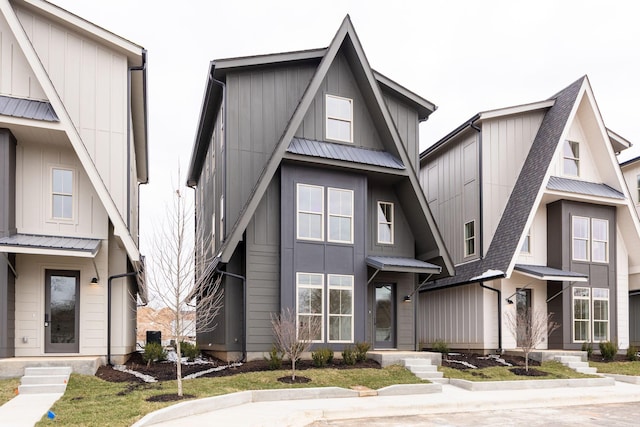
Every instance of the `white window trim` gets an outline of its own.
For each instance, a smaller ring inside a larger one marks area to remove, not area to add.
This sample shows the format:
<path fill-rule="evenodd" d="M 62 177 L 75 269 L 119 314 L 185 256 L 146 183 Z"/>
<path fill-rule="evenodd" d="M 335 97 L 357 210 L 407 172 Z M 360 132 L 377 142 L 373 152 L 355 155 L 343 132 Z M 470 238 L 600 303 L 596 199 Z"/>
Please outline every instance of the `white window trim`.
<path fill-rule="evenodd" d="M 573 215 L 571 218 L 571 242 L 572 260 L 577 261 L 590 262 L 591 244 L 591 223 L 590 218 L 581 216 Z M 574 231 L 574 221 L 579 218 L 587 220 L 587 230 L 588 234 L 586 238 L 580 237 L 576 237 Z M 586 258 L 576 258 L 575 248 L 574 241 L 576 240 L 586 241 Z"/>
<path fill-rule="evenodd" d="M 354 194 L 353 190 L 331 187 L 327 187 L 327 215 L 328 219 L 327 230 L 327 242 L 338 243 L 353 244 L 354 238 L 354 213 L 355 209 L 354 202 Z M 332 190 L 340 192 L 349 192 L 351 199 L 351 215 L 337 214 L 332 214 L 330 205 L 331 201 L 330 193 Z M 330 238 L 331 234 L 331 217 L 345 218 L 349 218 L 350 222 L 350 233 L 349 240 L 339 240 Z"/>
<path fill-rule="evenodd" d="M 592 317 L 591 288 L 587 287 L 573 287 L 571 290 L 571 301 L 572 321 L 571 325 L 572 335 L 572 342 L 576 343 L 589 342 L 592 337 Z M 575 300 L 584 300 L 588 302 L 589 310 L 590 310 L 588 319 L 576 319 L 575 314 Z M 575 329 L 576 321 L 579 321 L 587 324 L 587 337 L 590 339 L 584 340 L 577 340 L 575 335 L 576 327 Z M 587 290 L 589 294 L 588 296 L 575 296 L 575 290 L 577 289 Z"/>
<path fill-rule="evenodd" d="M 526 254 L 531 254 L 532 252 L 532 237 L 531 229 L 530 227 L 525 235 L 525 239 L 523 240 L 523 244 L 521 247 L 521 253 Z M 523 248 L 526 241 L 528 241 L 528 250 L 524 250 Z"/>
<path fill-rule="evenodd" d="M 562 173 L 564 176 L 575 177 L 579 177 L 581 169 L 580 166 L 580 142 L 566 139 L 564 143 L 573 143 L 577 144 L 578 148 L 578 157 L 572 157 L 566 156 L 564 152 L 564 145 L 562 152 Z M 575 175 L 570 173 L 566 172 L 564 164 L 565 164 L 565 160 L 571 160 L 576 161 L 577 168 L 577 172 Z"/>
<path fill-rule="evenodd" d="M 477 245 L 476 244 L 476 231 L 475 220 L 471 220 L 464 223 L 463 227 L 464 247 L 464 258 L 476 255 L 477 250 L 476 249 Z M 473 224 L 473 235 L 468 237 L 466 233 L 467 233 L 467 224 Z M 467 242 L 473 239 L 473 252 L 468 254 L 467 250 L 468 247 Z"/>
<path fill-rule="evenodd" d="M 49 188 L 50 192 L 47 204 L 48 212 L 47 218 L 49 222 L 68 223 L 72 223 L 76 220 L 77 216 L 78 190 L 78 177 L 76 168 L 64 165 L 49 165 L 49 175 L 48 175 L 50 182 Z M 70 171 L 72 174 L 72 193 L 64 193 L 54 192 L 53 184 L 53 176 L 54 170 Z M 71 216 L 70 218 L 54 216 L 54 204 L 53 200 L 55 195 L 70 196 L 72 201 L 71 203 L 72 209 Z"/>
<path fill-rule="evenodd" d="M 344 142 L 353 143 L 354 124 L 353 109 L 353 99 L 329 94 L 326 94 L 325 101 L 325 135 L 327 140 L 330 140 Z M 351 119 L 346 121 L 344 118 L 330 116 L 327 106 L 327 99 L 331 98 L 341 100 L 348 101 L 350 106 L 350 113 Z M 350 139 L 342 139 L 338 138 L 330 137 L 328 132 L 330 119 L 331 120 L 350 123 Z"/>
<path fill-rule="evenodd" d="M 313 340 L 310 342 L 319 343 L 325 343 L 325 304 L 325 291 L 324 274 L 320 273 L 296 272 L 296 286 L 295 290 L 296 296 L 295 308 L 296 318 L 296 334 L 299 329 L 299 315 L 301 314 L 299 311 L 299 295 L 298 288 L 313 289 L 321 289 L 321 305 L 322 309 L 320 314 L 321 334 L 320 340 Z M 300 284 L 300 276 L 303 275 L 317 276 L 321 278 L 321 284 L 319 285 Z M 313 313 L 301 313 L 304 315 L 316 315 Z"/>
<path fill-rule="evenodd" d="M 327 326 L 327 335 L 329 343 L 354 343 L 354 315 L 355 317 L 354 308 L 354 275 L 327 274 L 327 302 L 326 300 L 327 308 L 326 322 Z M 350 289 L 351 293 L 351 314 L 349 315 L 335 314 L 331 315 L 329 302 L 331 289 L 342 290 Z M 349 340 L 333 340 L 329 339 L 330 323 L 330 317 L 351 317 L 351 336 Z M 331 285 L 331 277 L 348 277 L 351 281 L 351 285 L 350 287 Z"/>
<path fill-rule="evenodd" d="M 610 305 L 611 307 L 610 298 L 610 293 L 608 288 L 593 288 L 591 294 L 591 334 L 592 342 L 596 343 L 609 341 L 610 337 Z M 595 332 L 595 323 L 596 323 L 594 306 L 596 301 L 607 301 L 607 317 L 606 322 L 602 320 L 598 320 L 597 322 L 606 323 L 606 336 L 604 340 L 595 340 L 594 334 Z M 605 297 L 596 297 L 594 290 L 605 290 L 607 295 L 605 299 Z"/>
<path fill-rule="evenodd" d="M 592 242 L 591 246 L 591 261 L 595 263 L 602 263 L 604 264 L 609 262 L 609 222 L 607 219 L 595 218 L 591 218 L 591 241 L 594 242 L 605 243 L 605 260 L 595 260 L 593 250 L 594 252 L 594 246 Z M 599 221 L 605 223 L 606 236 L 606 240 L 597 240 L 594 236 L 593 229 L 594 223 Z"/>
<path fill-rule="evenodd" d="M 395 237 L 395 208 L 394 203 L 386 201 L 377 201 L 376 221 L 377 225 L 376 233 L 377 235 L 377 243 L 383 245 L 394 245 Z M 377 216 L 382 204 L 390 205 L 391 209 L 391 222 L 384 221 L 380 221 Z M 380 224 L 389 225 L 390 227 L 390 235 L 391 237 L 389 242 L 385 241 L 381 241 L 380 236 Z"/>
<path fill-rule="evenodd" d="M 324 187 L 315 185 L 300 183 L 296 183 L 296 194 L 295 198 L 296 204 L 296 237 L 298 240 L 313 241 L 324 241 L 324 236 L 325 218 L 324 214 L 325 208 L 325 201 L 324 203 L 325 194 Z M 319 212 L 312 211 L 308 211 L 300 210 L 299 205 L 299 189 L 302 187 L 308 187 L 317 188 L 321 190 L 321 207 Z M 321 219 L 320 221 L 321 227 L 320 238 L 310 237 L 301 237 L 300 232 L 300 227 L 299 214 L 304 213 L 314 215 L 319 215 Z"/>

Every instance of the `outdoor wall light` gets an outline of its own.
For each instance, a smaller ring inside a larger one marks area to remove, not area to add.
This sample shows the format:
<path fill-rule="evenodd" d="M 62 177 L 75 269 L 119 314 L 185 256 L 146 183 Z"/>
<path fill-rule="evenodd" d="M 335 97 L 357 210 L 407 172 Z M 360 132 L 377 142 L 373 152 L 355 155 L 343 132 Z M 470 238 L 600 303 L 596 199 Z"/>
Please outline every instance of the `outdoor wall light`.
<path fill-rule="evenodd" d="M 407 303 L 412 301 L 411 297 L 410 295 L 406 295 L 405 297 L 404 295 L 403 302 Z"/>
<path fill-rule="evenodd" d="M 97 286 L 99 282 L 98 283 L 98 278 L 94 277 L 93 277 L 90 282 L 90 285 L 95 286 Z"/>

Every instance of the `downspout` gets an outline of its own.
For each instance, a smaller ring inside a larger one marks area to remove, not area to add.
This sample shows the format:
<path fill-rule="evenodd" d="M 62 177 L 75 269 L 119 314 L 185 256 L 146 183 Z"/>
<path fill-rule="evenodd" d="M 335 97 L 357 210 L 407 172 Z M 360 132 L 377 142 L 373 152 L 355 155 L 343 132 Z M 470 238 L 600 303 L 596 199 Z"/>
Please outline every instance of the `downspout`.
<path fill-rule="evenodd" d="M 482 282 L 478 282 L 481 287 L 495 292 L 497 293 L 498 313 L 497 319 L 498 323 L 498 354 L 502 354 L 503 350 L 502 345 L 502 319 L 501 315 L 502 311 L 502 303 L 501 290 L 484 285 L 484 282 L 480 281 Z"/>
<path fill-rule="evenodd" d="M 128 273 L 124 273 L 111 276 L 108 279 L 108 300 L 107 313 L 108 317 L 107 320 L 107 365 L 112 366 L 111 359 L 111 294 L 112 296 L 111 288 L 112 280 L 125 277 L 135 276 L 139 273 L 135 272 L 130 272 Z"/>
<path fill-rule="evenodd" d="M 246 292 L 247 288 L 246 283 L 246 278 L 243 276 L 237 274 L 219 270 L 217 265 L 213 273 L 217 273 L 241 280 L 243 284 L 243 298 L 242 296 L 243 314 L 242 341 L 242 358 L 241 362 L 246 362 L 247 355 L 246 346 L 246 339 L 247 317 L 247 305 Z"/>
<path fill-rule="evenodd" d="M 482 142 L 482 133 L 481 128 L 475 125 L 473 119 L 469 124 L 470 127 L 478 132 L 478 204 L 479 211 L 478 212 L 478 228 L 480 236 L 479 243 L 479 249 L 480 259 L 484 259 L 483 228 L 483 175 Z"/>

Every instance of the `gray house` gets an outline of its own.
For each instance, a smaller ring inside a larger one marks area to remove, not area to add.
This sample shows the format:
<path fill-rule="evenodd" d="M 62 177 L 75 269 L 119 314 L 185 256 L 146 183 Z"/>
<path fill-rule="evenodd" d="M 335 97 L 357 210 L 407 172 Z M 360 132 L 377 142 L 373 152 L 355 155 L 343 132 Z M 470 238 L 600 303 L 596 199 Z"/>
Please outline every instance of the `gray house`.
<path fill-rule="evenodd" d="M 615 154 L 629 147 L 630 143 L 604 126 L 589 80 L 585 76 L 549 98 L 538 102 L 478 113 L 421 154 L 421 179 L 429 204 L 456 266 L 456 276 L 430 281 L 421 295 L 420 339 L 428 343 L 443 338 L 454 348 L 482 351 L 516 348 L 520 345 L 507 320 L 509 316 L 526 309 L 552 316 L 562 327 L 546 337 L 540 348 L 579 350 L 583 344 L 612 340 L 623 350 L 630 345 L 629 308 L 630 297 L 640 289 L 640 227 L 633 203 Z"/>
<path fill-rule="evenodd" d="M 328 48 L 221 60 L 211 62 L 187 183 L 196 189 L 197 234 L 212 242 L 197 245 L 198 258 L 214 260 L 200 274 L 223 278 L 224 305 L 213 332 L 197 334 L 198 345 L 224 359 L 260 358 L 273 347 L 270 315 L 292 307 L 301 323 L 312 317 L 322 322 L 322 330 L 315 340 L 318 346 L 328 346 L 337 351 L 354 342 L 367 341 L 375 348 L 411 350 L 417 346 L 415 323 L 416 304 L 415 291 L 428 277 L 450 276 L 454 270 L 418 182 L 418 125 L 437 108 L 426 100 L 371 69 L 350 20 L 347 16 Z"/>

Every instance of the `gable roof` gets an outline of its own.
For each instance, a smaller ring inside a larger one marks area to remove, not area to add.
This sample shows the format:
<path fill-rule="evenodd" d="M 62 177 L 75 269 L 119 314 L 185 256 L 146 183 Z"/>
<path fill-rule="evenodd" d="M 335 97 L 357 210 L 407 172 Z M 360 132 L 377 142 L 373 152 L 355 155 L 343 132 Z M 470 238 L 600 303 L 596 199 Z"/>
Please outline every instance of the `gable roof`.
<path fill-rule="evenodd" d="M 23 28 L 12 5 L 9 1 L 0 1 L 0 10 L 6 21 L 35 76 L 40 84 L 45 95 L 59 120 L 61 128 L 66 135 L 107 213 L 114 227 L 114 235 L 118 237 L 122 243 L 132 264 L 138 269 L 141 264 L 141 257 L 137 246 L 123 218 L 114 202 L 87 149 L 65 106 Z M 37 0 L 22 0 L 15 3 L 41 11 L 59 22 L 64 22 L 64 19 L 80 19 L 49 3 Z M 119 42 L 131 49 L 133 45 L 118 37 Z M 139 56 L 144 57 L 142 48 L 137 47 Z M 146 134 L 144 140 L 146 145 Z M 82 21 L 87 25 L 87 21 Z"/>
<path fill-rule="evenodd" d="M 526 224 L 531 213 L 538 201 L 538 197 L 558 144 L 576 104 L 576 100 L 583 85 L 588 79 L 585 75 L 552 97 L 555 101 L 544 117 L 507 203 L 485 257 L 477 261 L 464 264 L 456 267 L 456 277 L 439 279 L 428 284 L 427 289 L 432 289 L 466 283 L 470 283 L 473 278 L 488 270 L 495 270 L 508 273 Z"/>
<path fill-rule="evenodd" d="M 412 227 L 416 233 L 416 242 L 419 254 L 433 254 L 440 257 L 448 273 L 453 273 L 453 265 L 445 247 L 418 181 L 416 172 L 394 124 L 383 97 L 382 91 L 374 74 L 370 67 L 350 19 L 347 14 L 330 45 L 324 52 L 318 66 L 268 161 L 242 210 L 238 219 L 231 228 L 217 256 L 224 264 L 229 261 L 247 226 L 290 145 L 293 138 L 337 54 L 343 49 L 347 50 L 347 57 L 354 72 L 362 81 L 361 90 L 366 98 L 372 101 L 370 112 L 377 123 L 382 123 L 381 128 L 385 141 L 389 141 L 394 145 L 387 148 L 391 154 L 396 155 L 407 170 L 409 192 L 405 187 L 400 191 L 403 196 L 412 198 L 424 221 L 421 227 Z M 215 91 L 206 93 L 198 131 L 201 132 L 207 116 L 216 115 L 206 103 L 210 101 L 217 103 L 221 102 L 220 88 Z M 194 185 L 197 181 L 196 171 L 200 170 L 202 159 L 192 158 L 188 184 Z M 194 149 L 194 156 L 206 153 L 206 147 L 198 146 L 208 144 L 204 134 L 199 134 Z M 215 70 L 211 69 L 209 87 L 218 85 L 213 75 Z M 407 217 L 415 224 L 418 213 Z M 393 85 L 387 78 L 387 85 Z"/>

